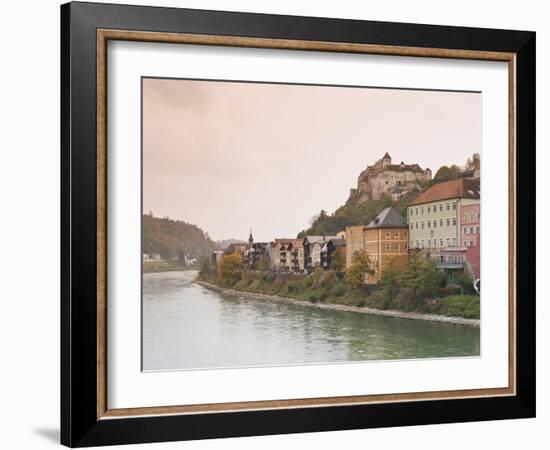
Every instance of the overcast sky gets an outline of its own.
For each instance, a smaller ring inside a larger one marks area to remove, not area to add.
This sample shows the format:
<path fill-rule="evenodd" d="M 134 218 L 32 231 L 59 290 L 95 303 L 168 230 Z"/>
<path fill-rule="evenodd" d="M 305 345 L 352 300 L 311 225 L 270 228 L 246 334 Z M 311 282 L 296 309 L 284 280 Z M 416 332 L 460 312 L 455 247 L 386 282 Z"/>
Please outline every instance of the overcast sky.
<path fill-rule="evenodd" d="M 308 225 L 310 219 L 323 208 L 330 213 L 345 202 L 361 171 L 381 157 L 387 151 L 392 157 L 392 163 L 417 163 L 424 169 L 429 166 L 434 174 L 441 165 L 462 165 L 473 152 L 481 153 L 481 94 L 403 90 L 286 85 L 183 80 L 143 79 L 143 210 L 159 217 L 167 216 L 198 225 L 215 240 L 228 238 L 247 239 L 251 227 L 256 241 L 266 241 L 281 237 L 293 237 Z"/>

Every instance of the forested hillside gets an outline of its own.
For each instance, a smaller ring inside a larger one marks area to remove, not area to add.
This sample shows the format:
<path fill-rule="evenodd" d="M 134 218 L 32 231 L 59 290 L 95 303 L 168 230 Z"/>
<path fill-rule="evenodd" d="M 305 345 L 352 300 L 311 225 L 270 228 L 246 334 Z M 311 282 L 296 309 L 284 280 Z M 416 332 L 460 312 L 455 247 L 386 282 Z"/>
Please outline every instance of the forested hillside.
<path fill-rule="evenodd" d="M 379 214 L 382 210 L 388 206 L 396 206 L 400 208 L 403 215 L 406 215 L 406 205 L 416 198 L 420 192 L 412 192 L 407 194 L 397 201 L 392 201 L 390 197 L 384 196 L 378 200 L 360 201 L 359 195 L 351 195 L 344 205 L 340 207 L 332 214 L 327 214 L 326 211 L 321 211 L 319 215 L 312 221 L 310 228 L 304 230 L 298 234 L 299 238 L 309 235 L 335 235 L 337 232 L 345 230 L 346 226 L 367 224 Z"/>
<path fill-rule="evenodd" d="M 301 238 L 307 235 L 334 235 L 340 231 L 344 231 L 347 226 L 367 224 L 379 214 L 385 208 L 389 206 L 396 206 L 401 210 L 401 214 L 406 218 L 406 206 L 414 200 L 420 193 L 436 183 L 443 182 L 465 176 L 470 172 L 480 168 L 480 158 L 479 154 L 475 153 L 467 159 L 466 164 L 462 167 L 455 165 L 440 167 L 431 181 L 421 183 L 420 190 L 407 193 L 397 201 L 393 201 L 390 197 L 384 196 L 378 200 L 369 200 L 365 201 L 357 194 L 351 194 L 345 204 L 338 208 L 332 215 L 323 210 L 312 220 L 309 228 L 300 232 L 297 237 Z"/>
<path fill-rule="evenodd" d="M 164 259 L 168 259 L 179 256 L 182 254 L 191 254 L 192 257 L 209 256 L 212 252 L 218 248 L 217 244 L 209 238 L 207 234 L 197 226 L 178 220 L 172 220 L 168 218 L 156 218 L 151 214 L 142 216 L 143 232 L 143 252 L 148 254 L 155 253 L 159 253 Z"/>

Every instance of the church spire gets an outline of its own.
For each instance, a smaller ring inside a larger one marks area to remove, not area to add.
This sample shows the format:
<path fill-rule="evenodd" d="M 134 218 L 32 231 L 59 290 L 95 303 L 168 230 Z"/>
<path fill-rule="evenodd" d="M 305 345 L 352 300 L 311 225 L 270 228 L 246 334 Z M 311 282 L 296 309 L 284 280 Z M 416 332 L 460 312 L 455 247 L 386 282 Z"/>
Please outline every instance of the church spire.
<path fill-rule="evenodd" d="M 248 240 L 249 244 L 253 244 L 254 240 L 253 241 L 252 229 L 250 229 L 249 238 Z"/>

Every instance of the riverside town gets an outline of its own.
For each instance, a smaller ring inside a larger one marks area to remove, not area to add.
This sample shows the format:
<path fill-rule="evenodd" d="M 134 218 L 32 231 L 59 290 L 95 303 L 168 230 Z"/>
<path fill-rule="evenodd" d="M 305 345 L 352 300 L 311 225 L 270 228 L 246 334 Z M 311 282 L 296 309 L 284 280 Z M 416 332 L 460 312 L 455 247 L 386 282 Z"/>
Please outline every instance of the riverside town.
<path fill-rule="evenodd" d="M 224 291 L 274 296 L 319 306 L 341 305 L 352 310 L 365 310 L 417 318 L 440 318 L 447 322 L 457 318 L 457 323 L 478 324 L 480 281 L 480 157 L 476 153 L 462 166 L 441 167 L 433 178 L 430 168 L 423 169 L 417 164 L 393 163 L 390 155 L 386 152 L 381 159 L 361 172 L 346 204 L 331 215 L 323 211 L 315 218 L 310 229 L 299 233 L 297 237 L 275 237 L 269 242 L 256 242 L 251 229 L 248 241 L 231 242 L 224 248 L 214 249 L 209 258 L 201 257 L 200 263 L 187 253 L 183 256 L 185 263 L 196 262 L 200 269 L 196 282 L 208 288 Z M 366 216 L 369 220 L 360 222 Z"/>

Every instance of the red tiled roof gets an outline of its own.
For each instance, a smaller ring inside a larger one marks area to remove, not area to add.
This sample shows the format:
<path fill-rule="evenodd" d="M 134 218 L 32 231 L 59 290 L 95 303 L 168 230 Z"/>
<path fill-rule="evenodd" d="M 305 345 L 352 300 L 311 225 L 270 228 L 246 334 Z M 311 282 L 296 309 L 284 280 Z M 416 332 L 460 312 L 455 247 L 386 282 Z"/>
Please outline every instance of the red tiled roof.
<path fill-rule="evenodd" d="M 480 199 L 480 187 L 479 178 L 460 178 L 458 179 L 452 180 L 435 184 L 419 195 L 410 205 L 416 205 L 443 200 L 458 198 L 463 198 Z"/>

